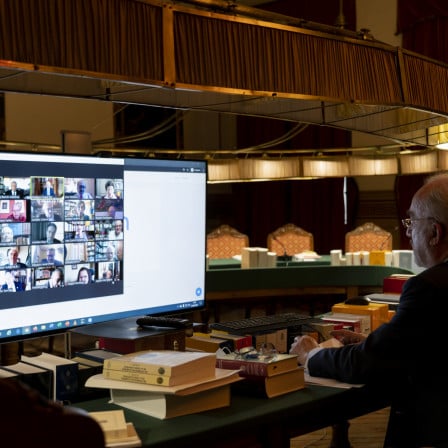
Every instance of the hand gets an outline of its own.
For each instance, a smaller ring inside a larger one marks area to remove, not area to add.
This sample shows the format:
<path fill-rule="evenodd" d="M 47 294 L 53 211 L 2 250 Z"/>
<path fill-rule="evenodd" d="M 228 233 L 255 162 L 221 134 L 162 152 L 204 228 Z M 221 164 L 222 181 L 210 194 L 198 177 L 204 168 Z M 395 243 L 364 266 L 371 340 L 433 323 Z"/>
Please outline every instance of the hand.
<path fill-rule="evenodd" d="M 289 353 L 292 354 L 297 354 L 298 361 L 301 365 L 305 365 L 306 359 L 307 361 L 308 353 L 315 348 L 319 346 L 316 340 L 310 336 L 306 335 L 302 335 L 304 336 L 299 336 L 295 337 L 294 341 L 291 345 Z"/>
<path fill-rule="evenodd" d="M 357 333 L 350 330 L 346 330 L 343 329 L 339 330 L 334 330 L 330 333 L 333 337 L 337 339 L 344 345 L 354 344 L 359 343 L 366 339 L 367 336 L 361 333 Z"/>

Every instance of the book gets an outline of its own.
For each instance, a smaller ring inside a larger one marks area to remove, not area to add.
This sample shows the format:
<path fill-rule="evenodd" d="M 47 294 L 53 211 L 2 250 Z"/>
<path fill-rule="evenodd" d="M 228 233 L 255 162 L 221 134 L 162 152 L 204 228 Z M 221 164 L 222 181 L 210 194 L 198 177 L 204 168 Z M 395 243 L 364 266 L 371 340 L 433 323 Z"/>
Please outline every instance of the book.
<path fill-rule="evenodd" d="M 298 365 L 297 355 L 289 354 L 277 354 L 276 357 L 268 360 L 258 358 L 252 359 L 248 359 L 236 358 L 234 354 L 224 354 L 218 353 L 216 360 L 216 368 L 232 369 L 234 370 L 239 369 L 241 376 L 255 375 L 258 376 L 272 376 L 284 372 L 296 369 Z"/>
<path fill-rule="evenodd" d="M 36 390 L 45 398 L 50 399 L 53 397 L 53 374 L 51 370 L 22 362 L 18 362 L 18 363 L 2 367 L 2 370 L 9 372 L 12 375 L 16 375 L 17 379 L 23 383 Z"/>
<path fill-rule="evenodd" d="M 289 349 L 288 342 L 288 331 L 285 327 L 284 329 L 280 329 L 270 332 L 257 333 L 252 335 L 254 348 L 255 347 L 258 351 L 262 345 L 267 344 L 273 344 L 279 353 L 287 353 Z"/>
<path fill-rule="evenodd" d="M 31 357 L 23 355 L 21 357 L 22 362 L 53 371 L 53 383 L 52 398 L 61 401 L 72 401 L 78 395 L 78 363 L 74 361 L 48 353 L 41 353 L 40 355 Z"/>
<path fill-rule="evenodd" d="M 332 305 L 332 313 L 348 313 L 362 315 L 369 315 L 371 318 L 371 331 L 375 330 L 379 325 L 388 321 L 388 305 L 385 303 L 374 303 L 372 302 L 367 305 L 359 306 L 361 305 L 352 305 L 343 303 L 339 303 Z"/>
<path fill-rule="evenodd" d="M 163 386 L 172 386 L 180 384 L 212 378 L 215 376 L 215 368 L 216 354 L 197 352 L 183 352 L 166 350 L 158 351 L 151 350 L 147 351 L 138 352 L 107 359 L 104 361 L 103 374 L 106 378 L 124 381 L 158 385 Z"/>
<path fill-rule="evenodd" d="M 236 351 L 242 349 L 240 348 L 249 347 L 253 345 L 252 336 L 250 335 L 235 335 L 224 331 L 216 330 L 212 329 L 210 335 L 216 338 L 229 340 L 233 342 L 232 351 Z"/>
<path fill-rule="evenodd" d="M 189 395 L 181 396 L 168 394 L 115 389 L 111 389 L 111 401 L 116 404 L 135 411 L 160 419 L 167 419 L 184 415 L 197 413 L 213 409 L 229 406 L 231 402 L 231 392 L 230 385 L 226 385 Z"/>
<path fill-rule="evenodd" d="M 338 323 L 343 325 L 343 328 L 359 333 L 361 333 L 361 323 L 360 319 L 355 316 L 343 317 L 339 317 L 333 313 L 328 313 L 330 314 L 321 316 L 321 320 L 328 322 Z"/>
<path fill-rule="evenodd" d="M 76 328 L 70 331 L 76 335 L 93 336 L 98 338 L 98 344 L 99 348 L 124 354 L 147 350 L 185 350 L 185 329 L 166 329 L 160 328 L 156 329 L 142 328 L 136 324 L 136 318 L 126 318 L 110 322 L 94 324 Z"/>
<path fill-rule="evenodd" d="M 335 312 L 331 312 L 320 317 L 324 320 L 333 320 L 333 322 L 351 322 L 352 318 L 360 322 L 358 323 L 353 322 L 353 326 L 356 327 L 356 331 L 368 335 L 371 331 L 371 319 L 370 315 L 364 314 L 347 313 Z"/>
<path fill-rule="evenodd" d="M 102 373 L 105 378 L 142 384 L 150 384 L 162 386 L 173 386 L 196 380 L 200 377 L 203 378 L 205 374 L 196 369 L 191 371 L 174 376 L 133 372 L 119 370 L 103 369 Z M 205 376 L 206 379 L 209 376 Z"/>
<path fill-rule="evenodd" d="M 89 414 L 96 420 L 97 420 L 101 427 L 105 436 L 105 444 L 106 448 L 119 447 L 139 447 L 142 445 L 141 440 L 136 431 L 132 422 L 126 422 L 123 410 L 113 410 L 111 411 L 106 411 L 90 412 Z"/>
<path fill-rule="evenodd" d="M 218 349 L 227 348 L 232 351 L 234 344 L 232 340 L 224 339 L 206 335 L 202 336 L 196 335 L 185 338 L 185 345 L 187 349 L 197 350 L 210 353 L 216 353 Z"/>
<path fill-rule="evenodd" d="M 124 354 L 151 349 L 154 350 L 164 349 L 169 350 L 185 350 L 185 340 L 186 338 L 184 329 L 172 329 L 168 330 L 159 330 L 157 334 L 143 334 L 144 330 L 136 330 L 129 334 L 127 338 L 119 338 L 99 337 L 99 348 L 102 348 L 115 351 Z"/>
<path fill-rule="evenodd" d="M 323 322 L 314 322 L 310 323 L 310 327 L 311 327 L 316 330 L 316 331 L 318 335 L 318 342 L 322 342 L 323 341 L 331 338 L 331 332 L 335 330 L 339 330 L 344 328 L 342 323 L 330 322 L 321 321 Z"/>
<path fill-rule="evenodd" d="M 71 360 L 77 362 L 81 367 L 81 365 L 90 367 L 94 368 L 99 371 L 98 372 L 99 374 L 102 370 L 103 365 L 103 361 L 99 361 L 86 357 L 84 357 L 76 355 L 76 356 L 72 357 Z M 119 356 L 119 354 L 115 354 L 114 356 Z"/>
<path fill-rule="evenodd" d="M 103 365 L 105 359 L 113 358 L 114 357 L 121 356 L 121 353 L 103 349 L 86 349 L 88 350 L 79 351 L 74 354 L 74 357 L 81 358 L 92 361 L 97 362 Z M 82 362 L 85 363 L 85 361 Z"/>
<path fill-rule="evenodd" d="M 87 387 L 96 387 L 109 389 L 112 402 L 126 408 L 161 419 L 165 419 L 204 411 L 230 405 L 231 395 L 230 385 L 241 380 L 237 370 L 216 369 L 214 378 L 175 386 L 167 386 L 147 385 L 107 379 L 101 374 L 91 377 L 86 384 Z"/>
<path fill-rule="evenodd" d="M 183 395 L 187 395 L 203 391 L 242 380 L 238 370 L 222 369 L 216 368 L 214 377 L 208 379 L 200 380 L 174 386 L 164 386 L 141 384 L 116 380 L 107 379 L 101 374 L 94 375 L 87 380 L 86 387 L 109 389 L 118 389 L 168 394 Z"/>
<path fill-rule="evenodd" d="M 7 370 L 2 367 L 0 367 L 0 378 L 3 379 L 17 379 L 18 377 L 18 373 L 15 373 Z"/>
<path fill-rule="evenodd" d="M 134 426 L 132 422 L 127 422 L 127 435 L 125 438 L 115 439 L 105 444 L 106 448 L 134 448 L 142 446 L 142 442 L 139 436 L 136 431 Z"/>
<path fill-rule="evenodd" d="M 103 431 L 105 438 L 106 444 L 111 441 L 115 439 L 123 438 L 127 436 L 127 427 L 125 418 L 123 410 L 113 410 L 111 411 L 106 411 L 90 412 L 90 414 L 100 425 Z"/>
<path fill-rule="evenodd" d="M 76 356 L 70 359 L 78 363 L 78 395 L 76 401 L 83 401 L 98 398 L 107 395 L 102 390 L 87 388 L 85 387 L 85 383 L 90 376 L 100 373 L 102 373 L 103 366 L 103 362 L 96 361 L 91 359 L 80 356 Z"/>
<path fill-rule="evenodd" d="M 245 394 L 270 398 L 282 395 L 305 388 L 305 381 L 304 368 L 296 366 L 295 369 L 287 371 L 271 376 L 249 375 L 244 376 L 242 382 L 234 385 L 235 390 Z"/>

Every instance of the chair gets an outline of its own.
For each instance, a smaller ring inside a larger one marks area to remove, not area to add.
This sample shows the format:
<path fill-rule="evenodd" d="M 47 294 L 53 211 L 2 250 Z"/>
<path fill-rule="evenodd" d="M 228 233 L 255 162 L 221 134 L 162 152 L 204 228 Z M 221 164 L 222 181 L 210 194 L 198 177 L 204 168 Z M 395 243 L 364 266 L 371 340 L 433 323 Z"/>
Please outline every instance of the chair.
<path fill-rule="evenodd" d="M 393 244 L 391 233 L 370 222 L 368 222 L 361 225 L 353 230 L 346 233 L 345 240 L 345 252 L 371 251 L 380 250 L 392 250 Z"/>
<path fill-rule="evenodd" d="M 2 433 L 3 446 L 16 447 L 53 447 L 60 446 L 66 448 L 78 448 L 84 446 L 95 448 L 104 448 L 106 445 L 103 431 L 99 423 L 83 409 L 71 406 L 64 406 L 43 396 L 36 390 L 17 380 L 3 377 L 0 381 L 0 392 L 4 405 L 0 412 Z"/>
<path fill-rule="evenodd" d="M 209 233 L 207 236 L 207 253 L 210 259 L 217 258 L 231 258 L 236 255 L 241 255 L 243 247 L 249 247 L 249 240 L 248 236 L 238 231 L 232 227 L 226 224 L 223 224 Z"/>
<path fill-rule="evenodd" d="M 291 256 L 306 251 L 314 251 L 314 241 L 313 234 L 308 232 L 301 228 L 291 223 L 288 223 L 268 235 L 267 240 L 267 246 L 269 251 L 277 253 L 277 255 L 287 255 Z"/>

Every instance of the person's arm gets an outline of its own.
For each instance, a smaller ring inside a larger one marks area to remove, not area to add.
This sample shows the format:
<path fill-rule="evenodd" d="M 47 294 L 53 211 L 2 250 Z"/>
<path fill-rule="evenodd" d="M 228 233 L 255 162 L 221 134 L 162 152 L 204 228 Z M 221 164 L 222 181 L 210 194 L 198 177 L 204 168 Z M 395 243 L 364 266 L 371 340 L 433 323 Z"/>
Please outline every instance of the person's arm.
<path fill-rule="evenodd" d="M 367 336 L 365 334 L 359 333 L 353 331 L 342 329 L 338 330 L 335 330 L 331 331 L 330 335 L 337 339 L 344 345 L 359 343 L 366 339 Z"/>
<path fill-rule="evenodd" d="M 289 353 L 297 355 L 298 362 L 306 368 L 307 364 L 308 357 L 312 356 L 315 352 L 321 349 L 319 345 L 315 339 L 307 335 L 303 335 L 295 338 L 291 346 Z"/>

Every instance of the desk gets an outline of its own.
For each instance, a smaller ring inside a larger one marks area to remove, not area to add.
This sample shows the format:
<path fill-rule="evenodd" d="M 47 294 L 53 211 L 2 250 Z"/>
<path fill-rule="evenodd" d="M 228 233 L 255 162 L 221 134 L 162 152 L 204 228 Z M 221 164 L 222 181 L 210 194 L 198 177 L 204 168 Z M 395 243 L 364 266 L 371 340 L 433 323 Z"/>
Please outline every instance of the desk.
<path fill-rule="evenodd" d="M 133 422 L 144 447 L 161 448 L 196 447 L 205 446 L 213 448 L 240 447 L 289 448 L 291 438 L 363 415 L 388 406 L 387 402 L 365 388 L 344 389 L 307 385 L 305 389 L 278 397 L 268 399 L 233 395 L 230 407 L 164 420 L 159 420 L 124 408 L 127 421 Z M 110 403 L 105 398 L 75 404 L 90 412 L 117 409 L 124 409 Z"/>
<path fill-rule="evenodd" d="M 324 255 L 319 258 L 314 260 L 298 261 L 277 261 L 277 267 L 300 266 L 318 266 L 322 265 L 327 266 L 331 265 L 331 255 Z M 210 270 L 218 269 L 241 268 L 241 261 L 232 257 L 227 259 L 209 259 L 208 264 Z"/>
<path fill-rule="evenodd" d="M 274 302 L 278 297 L 322 294 L 335 295 L 344 295 L 344 298 L 376 292 L 382 292 L 384 278 L 394 274 L 414 274 L 411 271 L 397 267 L 369 265 L 363 266 L 334 266 L 321 264 L 317 265 L 313 262 L 295 262 L 283 267 L 245 269 L 229 267 L 230 261 L 225 262 L 227 267 L 223 269 L 218 269 L 218 261 L 216 260 L 213 268 L 206 271 L 206 301 L 210 304 L 217 304 L 224 301 L 237 300 L 242 304 L 249 305 L 250 299 L 263 298 L 271 298 Z M 216 312 L 214 320 L 219 320 L 220 316 Z M 275 303 L 271 303 L 273 313 L 275 310 Z"/>

